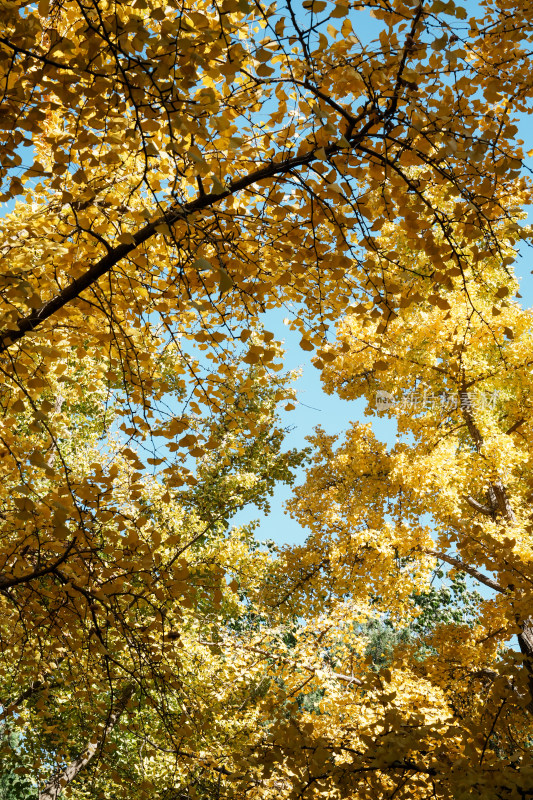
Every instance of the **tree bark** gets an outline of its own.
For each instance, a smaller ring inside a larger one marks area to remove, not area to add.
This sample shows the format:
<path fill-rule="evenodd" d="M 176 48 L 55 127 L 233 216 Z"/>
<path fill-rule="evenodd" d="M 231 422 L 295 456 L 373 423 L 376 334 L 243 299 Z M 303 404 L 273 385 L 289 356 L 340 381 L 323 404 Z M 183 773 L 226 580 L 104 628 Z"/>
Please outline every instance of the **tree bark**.
<path fill-rule="evenodd" d="M 67 767 L 56 774 L 39 793 L 39 800 L 57 800 L 64 788 L 71 783 L 92 759 L 107 737 L 118 723 L 134 690 L 134 684 L 128 684 L 121 691 L 110 713 L 107 721 L 99 738 L 96 742 L 90 742 L 84 749 Z"/>
<path fill-rule="evenodd" d="M 522 632 L 517 637 L 522 654 L 526 656 L 525 667 L 527 671 L 527 683 L 530 699 L 527 707 L 530 713 L 533 714 L 533 617 L 528 617 L 522 624 Z"/>
<path fill-rule="evenodd" d="M 527 707 L 528 711 L 533 715 L 533 615 L 529 617 L 519 623 L 522 629 L 521 633 L 517 636 L 520 649 L 525 658 L 524 668 L 527 673 L 527 685 L 530 697 Z M 516 520 L 505 486 L 501 480 L 498 478 L 490 484 L 489 497 L 497 512 L 508 525 L 513 525 Z M 463 386 L 461 407 L 466 424 L 478 452 L 480 452 L 484 441 L 471 413 L 471 403 L 465 386 Z M 482 513 L 487 513 L 485 507 L 483 507 L 470 497 L 466 497 L 471 506 Z M 482 582 L 494 589 L 498 591 L 505 590 L 489 579 Z M 525 421 L 521 419 L 506 432 L 511 433 Z M 443 558 L 451 564 L 451 558 Z"/>

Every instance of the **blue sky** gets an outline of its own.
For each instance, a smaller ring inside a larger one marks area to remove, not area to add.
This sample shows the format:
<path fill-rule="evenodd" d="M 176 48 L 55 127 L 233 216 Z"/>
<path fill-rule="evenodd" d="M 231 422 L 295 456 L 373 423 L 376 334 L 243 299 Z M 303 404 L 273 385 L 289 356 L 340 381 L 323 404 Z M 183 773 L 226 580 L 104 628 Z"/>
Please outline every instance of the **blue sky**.
<path fill-rule="evenodd" d="M 382 417 L 364 417 L 365 400 L 345 401 L 335 395 L 326 395 L 322 388 L 319 372 L 310 362 L 314 354 L 303 351 L 299 346 L 300 336 L 290 331 L 282 322 L 286 314 L 282 311 L 271 312 L 262 319 L 263 324 L 286 344 L 285 363 L 287 370 L 300 369 L 302 374 L 296 383 L 299 404 L 294 411 L 282 412 L 284 422 L 291 429 L 286 439 L 286 446 L 302 448 L 307 445 L 306 438 L 318 424 L 329 434 L 342 434 L 349 426 L 352 421 L 370 421 L 376 436 L 381 440 L 392 445 L 396 434 L 395 420 Z M 257 518 L 260 524 L 256 534 L 259 539 L 272 539 L 278 544 L 295 544 L 303 542 L 308 532 L 285 513 L 283 507 L 285 501 L 290 497 L 291 488 L 279 485 L 271 501 L 271 511 L 268 516 L 262 515 L 253 508 L 246 509 L 234 518 L 237 525 Z M 521 285 L 522 305 L 528 308 L 533 307 L 533 249 L 523 244 L 514 268 Z M 356 32 L 361 41 L 369 42 L 383 26 L 366 11 L 359 11 L 356 18 Z M 533 120 L 525 115 L 521 115 L 519 135 L 525 142 L 525 153 L 533 148 Z M 479 12 L 479 4 L 471 0 L 461 3 L 471 15 Z M 533 208 L 529 208 L 527 223 L 533 224 Z M 295 484 L 303 482 L 304 471 L 300 470 Z M 533 169 L 533 159 L 529 158 L 525 162 Z"/>
<path fill-rule="evenodd" d="M 285 365 L 288 370 L 298 369 L 302 372 L 295 385 L 297 389 L 299 402 L 295 410 L 281 413 L 284 423 L 291 429 L 286 439 L 287 447 L 306 447 L 306 438 L 318 424 L 329 434 L 342 434 L 349 426 L 352 421 L 370 421 L 377 438 L 390 444 L 394 442 L 396 431 L 395 420 L 376 416 L 364 417 L 365 400 L 347 401 L 335 395 L 328 395 L 323 391 L 319 372 L 310 361 L 314 354 L 303 351 L 299 346 L 300 336 L 290 331 L 283 323 L 284 312 L 271 312 L 263 319 L 265 326 L 286 343 Z M 278 544 L 295 544 L 303 542 L 308 532 L 283 512 L 283 505 L 291 493 L 291 488 L 279 485 L 271 501 L 271 512 L 268 516 L 262 515 L 253 508 L 246 509 L 234 519 L 239 524 L 258 518 L 261 523 L 256 533 L 258 539 L 271 539 Z M 524 246 L 515 265 L 515 270 L 520 280 L 523 307 L 533 308 L 533 249 Z M 299 470 L 296 483 L 303 482 L 303 470 Z M 533 215 L 533 210 L 529 215 L 531 223 Z"/>
<path fill-rule="evenodd" d="M 285 365 L 287 370 L 301 370 L 301 375 L 295 383 L 299 402 L 293 411 L 282 411 L 282 419 L 290 430 L 285 441 L 286 447 L 304 448 L 307 444 L 306 438 L 318 424 L 329 434 L 341 434 L 349 427 L 350 421 L 362 419 L 366 401 L 345 401 L 335 395 L 328 395 L 323 391 L 319 372 L 311 362 L 313 354 L 302 350 L 299 346 L 301 336 L 289 330 L 282 322 L 286 314 L 282 311 L 270 312 L 263 320 L 266 327 L 277 335 L 285 344 Z M 303 542 L 307 535 L 306 531 L 283 511 L 283 504 L 291 494 L 290 487 L 279 485 L 271 501 L 271 512 L 268 517 L 251 507 L 238 514 L 234 521 L 240 525 L 254 519 L 260 519 L 260 526 L 256 533 L 258 539 L 272 539 L 278 544 Z M 380 438 L 393 439 L 395 432 L 394 421 L 374 418 L 374 426 L 377 422 Z M 296 484 L 303 481 L 304 470 L 299 470 Z"/>

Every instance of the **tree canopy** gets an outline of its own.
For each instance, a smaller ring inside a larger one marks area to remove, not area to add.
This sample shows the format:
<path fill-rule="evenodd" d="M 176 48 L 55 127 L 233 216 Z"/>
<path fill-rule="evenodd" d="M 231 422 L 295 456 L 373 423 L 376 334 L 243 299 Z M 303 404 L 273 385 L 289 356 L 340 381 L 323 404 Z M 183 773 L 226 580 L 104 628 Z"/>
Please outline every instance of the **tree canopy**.
<path fill-rule="evenodd" d="M 523 798 L 532 796 L 533 626 L 531 619 L 531 312 L 520 307 L 513 267 L 519 244 L 532 236 L 523 212 L 532 195 L 518 125 L 531 110 L 533 11 L 525 0 L 487 0 L 473 7 L 440 0 L 279 0 L 116 1 L 0 1 L 0 330 L 0 623 L 1 799 L 8 798 L 265 798 Z M 369 425 L 353 424 L 340 444 L 318 429 L 307 453 L 284 451 L 279 407 L 294 408 L 294 394 L 267 312 L 281 307 L 332 393 L 367 400 L 369 411 L 397 418 L 397 444 L 382 443 Z M 307 476 L 290 503 L 291 513 L 310 531 L 306 544 L 278 549 L 255 540 L 252 526 L 233 526 L 232 517 L 245 504 L 266 508 L 276 482 L 289 482 L 306 458 Z"/>

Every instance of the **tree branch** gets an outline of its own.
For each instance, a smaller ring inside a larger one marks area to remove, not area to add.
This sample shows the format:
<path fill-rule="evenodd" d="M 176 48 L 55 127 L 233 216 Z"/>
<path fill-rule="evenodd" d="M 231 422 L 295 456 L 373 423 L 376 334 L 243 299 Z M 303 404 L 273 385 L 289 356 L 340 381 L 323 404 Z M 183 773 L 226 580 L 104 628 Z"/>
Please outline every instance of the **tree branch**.
<path fill-rule="evenodd" d="M 131 243 L 123 243 L 113 248 L 82 275 L 29 315 L 18 320 L 16 329 L 11 329 L 0 333 L 0 353 L 5 352 L 10 346 L 44 322 L 70 302 L 78 298 L 80 294 L 91 286 L 139 246 L 155 236 L 159 227 L 164 225 L 170 227 L 180 220 L 186 220 L 190 215 L 208 208 L 258 182 L 289 172 L 297 167 L 307 165 L 317 158 L 315 151 L 320 148 L 315 147 L 303 154 L 291 157 L 277 163 L 273 162 L 230 184 L 227 189 L 219 193 L 200 194 L 193 200 L 178 207 L 174 206 L 154 221 L 147 224 L 133 235 Z M 377 120 L 371 115 L 358 134 L 350 136 L 350 143 L 353 149 L 357 148 Z M 343 148 L 336 144 L 331 144 L 325 148 L 326 156 L 342 152 Z M 360 116 L 357 122 L 363 122 Z"/>
<path fill-rule="evenodd" d="M 425 549 L 421 551 L 427 555 L 432 556 L 449 564 L 459 570 L 469 575 L 493 590 L 501 593 L 505 593 L 505 590 L 502 586 L 492 579 L 485 575 L 475 568 L 470 566 L 460 559 L 441 552 L 429 549 Z"/>
<path fill-rule="evenodd" d="M 477 501 L 471 496 L 463 496 L 464 498 L 474 510 L 478 511 L 478 512 L 491 517 L 494 517 L 494 511 L 488 506 L 483 505 Z"/>
<path fill-rule="evenodd" d="M 507 435 L 509 435 L 516 431 L 525 421 L 525 418 L 521 418 L 515 422 L 506 432 Z"/>
<path fill-rule="evenodd" d="M 287 658 L 279 654 L 276 654 L 253 645 L 244 645 L 237 643 L 220 640 L 215 641 L 199 640 L 201 644 L 209 646 L 227 647 L 244 650 L 259 654 L 265 657 L 296 668 L 301 668 L 315 676 L 322 672 L 328 677 L 342 682 L 362 686 L 363 684 L 360 679 L 352 675 L 348 675 L 328 670 L 323 670 L 319 667 L 312 666 L 300 660 Z"/>
<path fill-rule="evenodd" d="M 46 566 L 31 573 L 13 578 L 8 578 L 0 574 L 0 591 L 6 590 L 22 583 L 26 583 L 48 574 L 52 573 L 67 559 L 70 552 L 77 541 L 76 536 L 69 544 L 61 557 L 52 564 Z"/>
<path fill-rule="evenodd" d="M 45 689 L 56 688 L 62 685 L 58 682 L 46 683 L 45 680 L 37 680 L 32 683 L 30 687 L 23 692 L 14 700 L 10 700 L 6 702 L 2 703 L 2 712 L 0 715 L 0 722 L 12 715 L 23 702 L 39 693 Z"/>

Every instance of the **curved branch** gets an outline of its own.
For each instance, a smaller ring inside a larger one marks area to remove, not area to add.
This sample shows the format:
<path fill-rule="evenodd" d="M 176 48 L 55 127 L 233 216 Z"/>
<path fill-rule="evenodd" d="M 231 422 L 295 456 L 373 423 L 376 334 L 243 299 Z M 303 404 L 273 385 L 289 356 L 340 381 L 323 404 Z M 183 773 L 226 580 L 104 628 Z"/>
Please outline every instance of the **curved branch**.
<path fill-rule="evenodd" d="M 161 226 L 170 227 L 179 221 L 186 220 L 190 215 L 209 208 L 254 184 L 278 175 L 286 174 L 297 167 L 307 165 L 317 159 L 315 146 L 305 153 L 288 158 L 280 162 L 273 162 L 252 172 L 240 179 L 232 182 L 224 191 L 217 193 L 200 194 L 193 200 L 178 207 L 174 206 L 154 221 L 149 223 L 132 235 L 132 243 L 123 243 L 113 248 L 82 275 L 29 315 L 18 320 L 16 329 L 11 329 L 0 333 L 0 353 L 5 352 L 12 345 L 52 316 L 70 302 L 78 298 L 82 292 L 90 287 L 139 246 L 155 236 Z M 358 134 L 350 136 L 350 144 L 354 150 L 358 147 L 377 120 L 371 115 Z M 343 148 L 337 144 L 332 144 L 325 148 L 327 157 L 342 152 Z M 358 121 L 363 122 L 361 116 Z"/>

